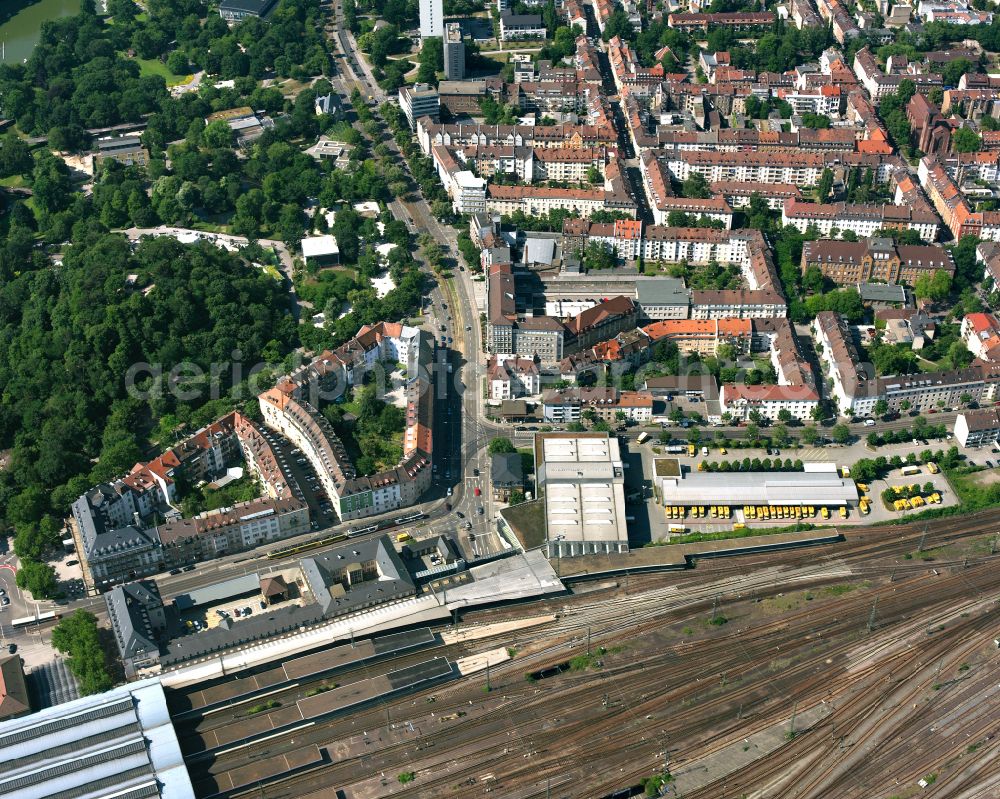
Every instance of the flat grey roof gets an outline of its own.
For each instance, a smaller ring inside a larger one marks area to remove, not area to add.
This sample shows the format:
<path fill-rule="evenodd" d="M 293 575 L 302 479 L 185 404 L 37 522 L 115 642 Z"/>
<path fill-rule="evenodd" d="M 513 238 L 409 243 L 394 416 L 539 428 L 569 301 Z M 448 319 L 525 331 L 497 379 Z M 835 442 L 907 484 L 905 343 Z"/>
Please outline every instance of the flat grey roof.
<path fill-rule="evenodd" d="M 551 239 L 529 236 L 526 240 L 524 251 L 524 259 L 525 263 L 551 264 L 553 260 L 555 248 L 555 241 Z"/>
<path fill-rule="evenodd" d="M 635 285 L 638 304 L 661 305 L 687 305 L 689 301 L 689 296 L 682 280 L 677 278 L 658 278 L 637 279 Z"/>
<path fill-rule="evenodd" d="M 793 505 L 797 504 L 824 505 L 844 505 L 858 502 L 859 496 L 854 482 L 832 473 L 776 472 L 701 473 L 691 472 L 679 477 L 659 477 L 663 505 L 710 505 L 714 504 L 733 505 Z"/>
<path fill-rule="evenodd" d="M 182 611 L 198 606 L 213 604 L 255 593 L 260 593 L 260 577 L 256 572 L 190 591 L 175 598 L 175 606 Z"/>
<path fill-rule="evenodd" d="M 908 295 L 904 286 L 892 284 L 863 283 L 858 285 L 858 290 L 860 295 L 863 300 L 871 301 L 892 302 L 904 303 Z"/>

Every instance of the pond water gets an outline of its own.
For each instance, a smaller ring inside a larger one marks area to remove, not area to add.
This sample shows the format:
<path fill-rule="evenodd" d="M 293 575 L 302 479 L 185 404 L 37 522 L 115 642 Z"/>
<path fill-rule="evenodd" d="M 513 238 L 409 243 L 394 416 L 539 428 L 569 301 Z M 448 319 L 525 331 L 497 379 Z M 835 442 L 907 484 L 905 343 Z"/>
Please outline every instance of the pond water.
<path fill-rule="evenodd" d="M 0 51 L 7 62 L 20 62 L 30 56 L 38 40 L 42 23 L 46 21 L 78 13 L 80 9 L 80 0 L 1 0 L 0 6 Z"/>

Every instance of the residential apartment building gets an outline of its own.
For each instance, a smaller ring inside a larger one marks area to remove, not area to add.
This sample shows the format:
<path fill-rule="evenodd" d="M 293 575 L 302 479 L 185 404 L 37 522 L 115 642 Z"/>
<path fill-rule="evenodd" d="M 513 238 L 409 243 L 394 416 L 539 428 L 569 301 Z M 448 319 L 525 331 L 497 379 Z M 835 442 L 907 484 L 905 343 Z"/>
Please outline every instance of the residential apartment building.
<path fill-rule="evenodd" d="M 422 40 L 429 37 L 441 37 L 444 32 L 443 0 L 419 0 L 419 32 Z"/>
<path fill-rule="evenodd" d="M 566 336 L 565 351 L 569 353 L 584 349 L 628 330 L 634 329 L 638 318 L 638 311 L 634 301 L 628 297 L 618 296 L 602 302 L 565 321 Z"/>
<path fill-rule="evenodd" d="M 732 208 L 743 208 L 748 207 L 752 196 L 757 195 L 767 202 L 769 208 L 773 210 L 780 210 L 789 199 L 801 201 L 802 196 L 798 187 L 791 184 L 750 183 L 739 181 L 718 181 L 710 184 L 710 189 L 713 195 L 723 198 Z"/>
<path fill-rule="evenodd" d="M 143 147 L 140 136 L 122 136 L 122 137 L 97 139 L 97 151 L 94 157 L 94 164 L 98 167 L 108 160 L 112 160 L 125 166 L 136 166 L 145 167 L 149 161 L 149 152 Z"/>
<path fill-rule="evenodd" d="M 794 385 L 749 385 L 745 383 L 725 383 L 720 386 L 719 398 L 721 412 L 729 414 L 733 421 L 747 421 L 752 419 L 754 413 L 773 422 L 780 421 L 785 410 L 792 418 L 801 421 L 809 420 L 819 404 L 820 397 L 815 387 L 804 384 Z"/>
<path fill-rule="evenodd" d="M 529 216 L 546 216 L 552 210 L 564 210 L 574 212 L 585 218 L 598 211 L 607 211 L 624 213 L 634 218 L 637 212 L 637 205 L 624 190 L 613 192 L 600 189 L 491 185 L 486 188 L 486 211 L 507 216 L 519 212 Z"/>
<path fill-rule="evenodd" d="M 278 0 L 222 0 L 219 4 L 219 13 L 222 19 L 231 24 L 236 23 L 248 18 L 258 18 L 266 16 Z"/>
<path fill-rule="evenodd" d="M 792 225 L 804 233 L 810 228 L 815 228 L 822 236 L 830 236 L 833 231 L 851 231 L 860 237 L 867 238 L 884 229 L 915 230 L 924 242 L 936 241 L 940 227 L 940 220 L 933 210 L 922 206 L 879 204 L 817 203 L 804 202 L 796 199 L 787 199 L 782 208 L 782 225 Z"/>
<path fill-rule="evenodd" d="M 705 319 L 661 320 L 645 326 L 641 329 L 654 343 L 664 340 L 673 342 L 681 352 L 696 353 L 701 356 L 717 356 L 720 345 L 725 344 L 732 348 L 736 356 L 749 354 L 752 336 L 752 324 L 749 318 L 719 318 Z"/>
<path fill-rule="evenodd" d="M 713 27 L 722 27 L 739 31 L 748 31 L 765 29 L 773 25 L 775 21 L 775 15 L 771 12 L 728 12 L 724 13 L 671 13 L 668 17 L 668 23 L 669 27 L 692 32 L 706 32 Z"/>
<path fill-rule="evenodd" d="M 919 277 L 941 271 L 954 275 L 955 265 L 950 252 L 937 245 L 898 245 L 890 238 L 871 238 L 854 242 L 831 240 L 808 241 L 803 244 L 801 267 L 803 274 L 811 267 L 818 267 L 824 276 L 841 286 L 872 282 L 914 285 Z"/>
<path fill-rule="evenodd" d="M 695 290 L 691 292 L 690 318 L 695 320 L 699 319 L 714 320 L 737 317 L 745 319 L 772 318 L 782 318 L 788 314 L 784 298 L 776 291 L 769 289 L 755 290 Z"/>
<path fill-rule="evenodd" d="M 414 504 L 431 483 L 433 444 L 433 392 L 428 373 L 432 358 L 432 345 L 429 333 L 397 323 L 382 322 L 361 328 L 356 336 L 334 351 L 325 351 L 311 364 L 293 372 L 275 388 L 261 394 L 258 398 L 266 425 L 280 432 L 296 444 L 311 464 L 341 520 L 361 518 Z M 384 360 L 406 364 L 405 390 L 406 412 L 403 439 L 403 458 L 397 466 L 370 476 L 358 476 L 338 437 L 326 420 L 304 397 L 323 390 L 331 398 L 342 393 L 347 386 L 358 384 Z"/>
<path fill-rule="evenodd" d="M 622 391 L 609 387 L 569 388 L 552 390 L 544 393 L 542 397 L 543 417 L 546 422 L 557 423 L 567 423 L 581 420 L 587 410 L 594 410 L 595 418 L 610 423 L 615 423 L 619 420 L 617 414 L 621 412 L 626 420 L 637 422 L 647 421 L 652 417 L 653 399 L 651 393 L 643 391 Z"/>
<path fill-rule="evenodd" d="M 249 550 L 261 545 L 310 531 L 310 519 L 307 504 L 293 496 L 281 499 L 262 498 L 239 503 L 229 507 L 204 512 L 192 518 L 170 521 L 155 528 L 163 549 L 163 558 L 169 569 Z"/>
<path fill-rule="evenodd" d="M 957 416 L 953 427 L 955 439 L 963 447 L 977 447 L 994 444 L 1000 439 L 1000 412 L 995 407 L 964 411 Z"/>
<path fill-rule="evenodd" d="M 487 367 L 487 376 L 489 396 L 490 400 L 503 400 L 535 395 L 540 392 L 540 372 L 534 360 L 526 358 L 515 357 L 506 359 L 490 358 Z"/>
<path fill-rule="evenodd" d="M 464 79 L 465 71 L 465 44 L 460 23 L 455 22 L 444 24 L 444 34 L 442 43 L 445 79 L 451 81 L 460 81 Z"/>
<path fill-rule="evenodd" d="M 994 314 L 990 313 L 977 312 L 968 314 L 963 318 L 960 329 L 960 334 L 968 349 L 974 357 L 986 362 L 993 363 L 1000 362 L 1000 322 Z"/>
<path fill-rule="evenodd" d="M 899 411 L 902 401 L 909 403 L 908 407 L 919 412 L 960 406 L 965 397 L 977 402 L 989 402 L 994 399 L 1000 376 L 1000 369 L 979 361 L 964 369 L 922 373 L 907 375 L 877 377 L 871 365 L 862 361 L 847 325 L 837 313 L 821 312 L 813 322 L 813 330 L 827 378 L 832 381 L 831 394 L 842 414 L 866 416 L 873 414 L 875 405 L 881 399 L 887 401 L 890 411 Z"/>
<path fill-rule="evenodd" d="M 112 521 L 106 511 L 106 498 L 100 486 L 76 499 L 72 505 L 70 523 L 84 566 L 85 581 L 100 590 L 106 590 L 117 584 L 148 576 L 163 570 L 164 566 L 161 546 L 155 531 L 145 530 L 134 524 L 121 526 Z"/>
<path fill-rule="evenodd" d="M 176 513 L 178 479 L 192 484 L 213 479 L 241 460 L 241 452 L 235 429 L 239 414 L 229 414 L 147 463 L 136 463 L 128 475 L 108 483 L 99 484 L 79 497 L 71 507 L 70 527 L 83 568 L 85 583 L 99 590 L 105 590 L 117 584 L 154 574 L 164 567 L 160 541 L 155 530 L 148 526 L 154 513 Z"/>
<path fill-rule="evenodd" d="M 1000 211 L 974 211 L 954 181 L 948 174 L 939 160 L 931 155 L 921 160 L 918 170 L 920 181 L 929 198 L 956 240 L 968 235 L 991 241 L 1000 241 Z"/>
<path fill-rule="evenodd" d="M 853 69 L 859 81 L 867 90 L 873 101 L 877 102 L 889 94 L 895 93 L 904 79 L 913 82 L 918 93 L 926 94 L 935 89 L 943 89 L 943 79 L 938 73 L 920 73 L 910 71 L 900 74 L 887 74 L 879 65 L 876 57 L 867 46 L 857 52 L 853 64 Z"/>
<path fill-rule="evenodd" d="M 532 39 L 545 39 L 548 34 L 540 15 L 527 14 L 523 16 L 504 12 L 500 14 L 500 41 L 510 41 Z"/>

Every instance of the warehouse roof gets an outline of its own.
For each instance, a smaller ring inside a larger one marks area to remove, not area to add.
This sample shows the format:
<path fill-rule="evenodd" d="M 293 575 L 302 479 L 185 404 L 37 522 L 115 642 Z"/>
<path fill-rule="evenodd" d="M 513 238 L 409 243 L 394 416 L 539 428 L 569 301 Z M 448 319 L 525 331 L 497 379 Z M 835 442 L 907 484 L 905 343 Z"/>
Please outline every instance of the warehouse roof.
<path fill-rule="evenodd" d="M 854 481 L 828 473 L 778 472 L 703 473 L 692 472 L 679 477 L 660 477 L 662 502 L 666 505 L 708 505 L 717 504 L 730 505 L 757 504 L 780 505 L 809 504 L 814 505 L 843 505 L 858 501 L 859 497 Z"/>
<path fill-rule="evenodd" d="M 565 434 L 537 434 L 535 442 L 536 473 L 539 486 L 544 489 L 547 540 L 565 540 L 569 542 L 627 542 L 623 487 L 624 475 L 618 440 L 607 435 Z"/>
<path fill-rule="evenodd" d="M 4 765 L 0 778 L 0 794 L 25 799 L 50 799 L 57 796 L 74 797 L 109 796 L 175 799 L 191 799 L 195 796 L 169 715 L 162 687 L 158 679 L 149 679 L 55 706 L 22 718 L 0 723 L 0 760 Z"/>

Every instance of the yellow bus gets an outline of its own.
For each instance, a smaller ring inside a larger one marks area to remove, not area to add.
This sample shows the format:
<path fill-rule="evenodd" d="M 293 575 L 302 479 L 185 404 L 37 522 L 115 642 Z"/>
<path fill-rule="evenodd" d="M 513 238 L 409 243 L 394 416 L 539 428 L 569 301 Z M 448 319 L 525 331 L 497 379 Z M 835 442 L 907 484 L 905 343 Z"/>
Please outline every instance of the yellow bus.
<path fill-rule="evenodd" d="M 407 532 L 403 532 L 396 535 L 396 541 L 401 543 L 412 540 L 412 536 Z"/>

